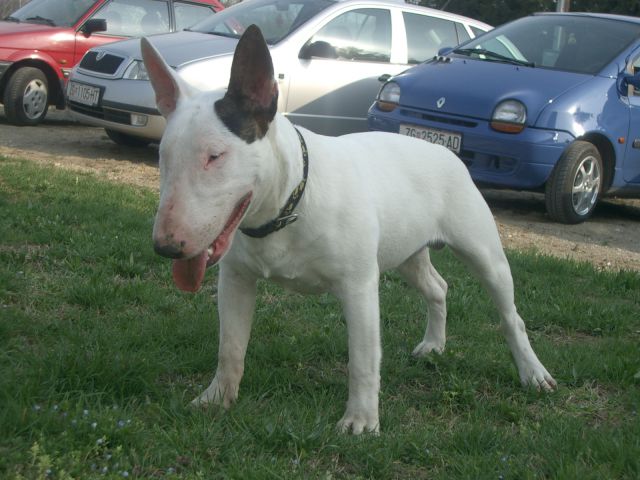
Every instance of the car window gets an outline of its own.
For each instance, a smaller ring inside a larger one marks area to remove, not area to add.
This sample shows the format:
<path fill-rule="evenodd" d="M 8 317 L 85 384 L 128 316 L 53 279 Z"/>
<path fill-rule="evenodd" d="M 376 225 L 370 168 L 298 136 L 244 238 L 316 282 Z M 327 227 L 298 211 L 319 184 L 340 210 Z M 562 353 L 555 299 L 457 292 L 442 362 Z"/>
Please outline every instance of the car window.
<path fill-rule="evenodd" d="M 349 60 L 379 62 L 389 62 L 391 54 L 391 20 L 390 11 L 385 9 L 356 9 L 340 15 L 331 21 L 321 29 L 317 33 L 308 43 L 324 42 L 326 46 L 324 53 L 318 56 L 343 60 Z"/>
<path fill-rule="evenodd" d="M 472 25 L 468 25 L 471 30 L 474 36 L 474 38 L 486 33 L 486 31 Z"/>
<path fill-rule="evenodd" d="M 10 15 L 24 23 L 37 23 L 48 24 L 54 26 L 72 26 L 95 4 L 96 0 L 78 0 L 74 1 L 64 0 L 33 0 Z"/>
<path fill-rule="evenodd" d="M 176 29 L 178 31 L 188 28 L 210 15 L 215 13 L 212 8 L 206 6 L 189 3 L 179 2 L 174 2 Z"/>
<path fill-rule="evenodd" d="M 134 37 L 169 32 L 169 7 L 166 0 L 112 0 L 103 6 L 99 11 L 94 14 L 92 18 L 99 18 L 107 20 L 107 29 L 104 33 L 108 35 L 121 36 L 130 36 Z"/>
<path fill-rule="evenodd" d="M 415 64 L 420 63 L 435 56 L 440 49 L 444 47 L 454 47 L 459 44 L 455 23 L 449 20 L 423 15 L 406 12 L 403 13 L 407 38 L 408 54 L 408 64 Z"/>
<path fill-rule="evenodd" d="M 613 19 L 594 18 L 570 15 L 536 15 L 520 19 L 498 28 L 464 45 L 468 49 L 485 49 L 518 60 L 525 60 L 533 63 L 536 67 L 590 74 L 596 74 L 609 63 L 625 48 L 640 35 L 640 25 Z M 481 53 L 477 54 L 480 59 L 496 60 Z"/>
<path fill-rule="evenodd" d="M 640 56 L 637 56 L 631 63 L 631 67 L 629 72 L 628 73 L 635 75 L 639 73 L 640 73 Z M 640 89 L 630 86 L 630 94 L 634 96 L 640 96 Z"/>
<path fill-rule="evenodd" d="M 467 31 L 464 25 L 456 22 L 455 25 L 458 39 L 458 43 L 462 43 L 472 38 Z"/>
<path fill-rule="evenodd" d="M 334 0 L 252 0 L 234 5 L 233 8 L 223 10 L 193 26 L 190 30 L 215 35 L 239 38 L 250 25 L 255 24 L 260 28 L 264 37 L 268 44 L 275 44 L 283 39 L 321 11 L 333 4 Z"/>

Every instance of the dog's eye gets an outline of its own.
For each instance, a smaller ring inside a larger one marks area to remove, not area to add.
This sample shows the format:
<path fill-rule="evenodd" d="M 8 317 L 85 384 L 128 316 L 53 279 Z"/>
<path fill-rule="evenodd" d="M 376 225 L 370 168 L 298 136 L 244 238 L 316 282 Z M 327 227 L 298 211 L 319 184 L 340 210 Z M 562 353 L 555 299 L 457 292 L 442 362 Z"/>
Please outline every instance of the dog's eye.
<path fill-rule="evenodd" d="M 210 167 L 211 165 L 221 157 L 221 155 L 210 155 L 207 160 L 205 167 L 206 168 Z"/>

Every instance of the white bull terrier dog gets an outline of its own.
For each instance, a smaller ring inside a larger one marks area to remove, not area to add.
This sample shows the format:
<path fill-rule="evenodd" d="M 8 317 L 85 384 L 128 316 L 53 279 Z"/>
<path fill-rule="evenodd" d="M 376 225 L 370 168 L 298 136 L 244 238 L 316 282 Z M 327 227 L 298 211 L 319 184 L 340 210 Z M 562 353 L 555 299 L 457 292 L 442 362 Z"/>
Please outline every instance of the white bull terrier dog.
<path fill-rule="evenodd" d="M 430 262 L 429 247 L 447 246 L 479 276 L 497 306 L 503 330 L 523 385 L 552 391 L 557 384 L 537 358 L 515 306 L 512 277 L 491 212 L 470 177 L 464 164 L 446 148 L 396 134 L 373 132 L 328 138 L 294 126 L 276 111 L 278 93 L 270 53 L 259 29 L 252 25 L 242 36 L 235 51 L 228 90 L 222 99 L 211 92 L 195 92 L 167 65 L 147 39 L 142 40 L 142 54 L 154 89 L 159 110 L 168 120 L 160 147 L 161 194 L 153 234 L 155 252 L 174 259 L 173 278 L 180 289 L 197 292 L 207 267 L 219 262 L 218 306 L 220 331 L 217 372 L 210 385 L 193 403 L 229 405 L 237 399 L 254 312 L 257 279 L 268 278 L 296 291 L 312 293 L 331 292 L 340 300 L 347 322 L 349 358 L 348 400 L 345 413 L 338 425 L 342 431 L 378 431 L 381 351 L 378 286 L 380 273 L 394 268 L 427 299 L 429 317 L 424 338 L 414 350 L 415 356 L 444 351 L 445 343 L 446 299 L 447 285 Z"/>

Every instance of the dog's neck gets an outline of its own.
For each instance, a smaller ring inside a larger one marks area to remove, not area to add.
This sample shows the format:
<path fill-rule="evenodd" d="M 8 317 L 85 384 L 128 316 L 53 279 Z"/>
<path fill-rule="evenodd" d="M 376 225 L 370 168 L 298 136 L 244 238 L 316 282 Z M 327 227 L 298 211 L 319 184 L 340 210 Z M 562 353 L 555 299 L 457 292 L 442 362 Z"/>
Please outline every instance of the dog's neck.
<path fill-rule="evenodd" d="M 251 204 L 241 225 L 242 228 L 256 228 L 276 218 L 288 200 L 292 192 L 300 183 L 303 177 L 303 167 L 301 143 L 297 134 L 290 122 L 278 113 L 271 124 L 265 137 L 257 142 L 261 151 L 261 168 Z"/>

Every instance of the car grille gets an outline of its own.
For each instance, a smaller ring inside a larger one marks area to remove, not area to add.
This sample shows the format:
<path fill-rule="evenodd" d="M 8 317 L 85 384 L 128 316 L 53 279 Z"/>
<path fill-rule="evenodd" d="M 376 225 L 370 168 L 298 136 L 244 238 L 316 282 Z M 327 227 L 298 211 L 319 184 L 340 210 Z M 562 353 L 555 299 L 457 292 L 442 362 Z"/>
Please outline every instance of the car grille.
<path fill-rule="evenodd" d="M 429 113 L 418 112 L 409 110 L 402 110 L 401 114 L 406 116 L 429 121 L 458 126 L 470 128 L 474 128 L 478 126 L 478 123 L 474 121 L 458 118 L 454 118 L 431 114 Z"/>
<path fill-rule="evenodd" d="M 74 102 L 69 102 L 68 105 L 70 109 L 81 114 L 111 122 L 129 125 L 131 124 L 131 115 L 127 112 L 106 108 L 96 107 L 92 107 Z"/>
<path fill-rule="evenodd" d="M 101 51 L 89 51 L 82 59 L 80 63 L 80 68 L 89 71 L 97 72 L 102 74 L 111 75 L 115 74 L 125 58 L 113 54 L 105 53 Z"/>

